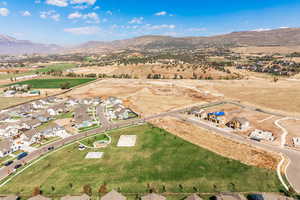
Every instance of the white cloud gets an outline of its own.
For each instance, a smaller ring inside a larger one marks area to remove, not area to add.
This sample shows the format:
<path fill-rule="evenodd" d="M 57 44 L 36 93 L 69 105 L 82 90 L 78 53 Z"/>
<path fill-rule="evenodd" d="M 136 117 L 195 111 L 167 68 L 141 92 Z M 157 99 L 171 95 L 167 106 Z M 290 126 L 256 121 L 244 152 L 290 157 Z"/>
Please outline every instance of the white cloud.
<path fill-rule="evenodd" d="M 90 5 L 94 5 L 96 2 L 96 0 L 72 0 L 71 3 L 74 4 L 81 4 L 85 3 Z"/>
<path fill-rule="evenodd" d="M 82 27 L 72 28 L 68 28 L 64 29 L 64 31 L 72 34 L 79 35 L 94 35 L 100 32 L 102 30 L 99 27 L 95 26 L 88 26 L 86 27 Z"/>
<path fill-rule="evenodd" d="M 106 14 L 111 15 L 113 15 L 112 11 L 108 10 L 106 13 Z"/>
<path fill-rule="evenodd" d="M 46 11 L 40 12 L 40 18 L 45 19 L 49 18 L 54 20 L 55 21 L 59 21 L 60 19 L 60 14 L 59 14 L 55 11 L 53 10 L 49 10 L 51 11 Z"/>
<path fill-rule="evenodd" d="M 278 27 L 281 29 L 286 29 L 290 27 L 284 27 L 286 26 L 282 27 Z"/>
<path fill-rule="evenodd" d="M 138 17 L 140 18 L 134 18 L 127 23 L 131 24 L 142 24 L 142 23 L 144 19 L 143 17 Z"/>
<path fill-rule="evenodd" d="M 60 14 L 55 14 L 49 17 L 55 21 L 59 21 L 60 19 Z"/>
<path fill-rule="evenodd" d="M 68 19 L 75 19 L 82 18 L 82 14 L 78 12 L 73 12 L 75 13 L 72 13 L 68 15 Z"/>
<path fill-rule="evenodd" d="M 174 29 L 177 27 L 175 25 L 171 24 L 164 24 L 160 25 L 148 25 L 144 28 L 151 30 L 155 30 L 166 29 Z"/>
<path fill-rule="evenodd" d="M 207 29 L 203 27 L 201 28 L 189 28 L 188 31 L 191 32 L 202 32 L 207 30 Z"/>
<path fill-rule="evenodd" d="M 73 12 L 75 13 L 71 13 L 68 17 L 70 19 L 82 19 L 87 20 L 86 23 L 100 23 L 100 20 L 98 14 L 94 12 L 89 13 L 85 14 L 82 14 L 78 12 Z"/>
<path fill-rule="evenodd" d="M 87 8 L 90 6 L 86 5 L 77 5 L 72 7 L 75 9 L 79 9 L 82 10 Z"/>
<path fill-rule="evenodd" d="M 20 14 L 23 16 L 31 16 L 31 13 L 29 11 L 25 11 Z"/>
<path fill-rule="evenodd" d="M 100 9 L 100 6 L 97 6 L 93 8 L 93 10 L 97 10 Z"/>
<path fill-rule="evenodd" d="M 160 11 L 162 12 L 158 12 L 153 15 L 157 16 L 164 16 L 168 14 L 166 11 Z"/>
<path fill-rule="evenodd" d="M 257 29 L 252 30 L 250 31 L 259 32 L 272 30 L 268 28 L 259 28 Z"/>
<path fill-rule="evenodd" d="M 46 3 L 47 4 L 56 6 L 61 7 L 67 7 L 68 5 L 68 1 L 66 0 L 47 0 Z"/>
<path fill-rule="evenodd" d="M 7 8 L 0 8 L 0 16 L 8 16 L 10 12 Z"/>

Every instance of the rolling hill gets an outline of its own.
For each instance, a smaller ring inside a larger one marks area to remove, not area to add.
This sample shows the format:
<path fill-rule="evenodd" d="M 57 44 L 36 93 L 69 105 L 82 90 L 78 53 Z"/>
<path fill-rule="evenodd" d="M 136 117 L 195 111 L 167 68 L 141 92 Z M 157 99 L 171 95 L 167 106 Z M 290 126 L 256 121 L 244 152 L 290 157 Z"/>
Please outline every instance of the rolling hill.
<path fill-rule="evenodd" d="M 15 38 L 8 36 L 4 35 L 0 35 L 0 54 L 11 54 L 15 55 L 20 54 L 31 54 L 35 53 L 44 54 L 56 53 L 62 50 L 63 48 L 57 45 L 51 44 L 46 44 L 34 43 L 30 41 L 26 40 L 19 40 Z"/>

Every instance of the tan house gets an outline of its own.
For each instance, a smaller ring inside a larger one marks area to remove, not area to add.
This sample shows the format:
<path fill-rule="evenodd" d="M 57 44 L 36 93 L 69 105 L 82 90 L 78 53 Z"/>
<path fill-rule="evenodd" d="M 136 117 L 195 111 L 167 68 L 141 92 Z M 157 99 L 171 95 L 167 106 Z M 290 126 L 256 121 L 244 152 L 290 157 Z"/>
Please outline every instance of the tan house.
<path fill-rule="evenodd" d="M 101 200 L 126 200 L 127 198 L 121 194 L 114 190 L 112 190 L 112 191 L 106 194 L 102 197 L 101 196 Z"/>
<path fill-rule="evenodd" d="M 141 200 L 166 200 L 166 198 L 165 197 L 158 194 L 152 193 L 149 194 L 145 196 L 141 197 Z"/>
<path fill-rule="evenodd" d="M 41 195 L 37 195 L 28 199 L 29 200 L 51 200 L 51 198 L 48 198 Z"/>
<path fill-rule="evenodd" d="M 191 194 L 193 195 L 188 196 L 185 200 L 203 200 L 196 194 Z"/>
<path fill-rule="evenodd" d="M 90 200 L 91 198 L 86 194 L 84 194 L 80 196 L 74 196 L 68 195 L 61 198 L 61 200 Z"/>

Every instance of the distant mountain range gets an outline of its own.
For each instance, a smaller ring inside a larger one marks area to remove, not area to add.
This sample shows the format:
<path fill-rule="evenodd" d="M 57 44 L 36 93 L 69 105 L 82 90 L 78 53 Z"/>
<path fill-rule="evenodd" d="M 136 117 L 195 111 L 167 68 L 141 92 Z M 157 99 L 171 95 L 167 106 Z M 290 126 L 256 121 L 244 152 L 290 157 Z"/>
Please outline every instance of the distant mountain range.
<path fill-rule="evenodd" d="M 130 39 L 111 41 L 112 42 L 91 41 L 72 48 L 64 49 L 57 45 L 49 45 L 34 43 L 29 41 L 16 39 L 8 36 L 0 35 L 0 54 L 45 53 L 56 53 L 61 51 L 73 53 L 98 53 L 128 49 L 135 50 L 141 50 L 145 51 L 152 50 L 154 51 L 170 49 L 191 49 L 207 47 L 226 47 L 249 46 L 300 46 L 300 28 L 283 28 L 281 29 L 277 29 L 265 31 L 248 31 L 234 32 L 227 34 L 208 37 L 182 37 L 182 38 L 166 36 L 143 36 Z"/>
<path fill-rule="evenodd" d="M 46 44 L 34 43 L 30 41 L 26 40 L 18 40 L 15 38 L 8 36 L 4 35 L 0 35 L 0 54 L 11 54 L 15 55 L 20 54 L 31 54 L 35 53 L 44 54 L 55 53 L 59 52 L 63 50 L 63 48 L 57 45 L 53 44 Z"/>
<path fill-rule="evenodd" d="M 106 42 L 92 41 L 82 44 L 71 50 L 71 51 L 76 52 L 87 52 L 94 53 L 106 51 L 129 49 L 136 50 L 154 50 L 177 49 L 191 49 L 207 47 L 227 47 L 250 46 L 295 46 L 300 45 L 300 28 L 283 28 L 281 29 L 277 29 L 265 31 L 249 31 L 233 32 L 228 34 L 206 37 L 182 37 L 182 38 L 166 36 L 143 36 L 130 39 L 122 40 L 118 40 L 110 42 Z"/>

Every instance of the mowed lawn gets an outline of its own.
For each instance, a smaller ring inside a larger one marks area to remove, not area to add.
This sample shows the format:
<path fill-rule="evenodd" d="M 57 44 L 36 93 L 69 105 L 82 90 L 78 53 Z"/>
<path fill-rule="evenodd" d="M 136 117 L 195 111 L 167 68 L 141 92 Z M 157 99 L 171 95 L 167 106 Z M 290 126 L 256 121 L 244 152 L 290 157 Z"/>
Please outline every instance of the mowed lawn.
<path fill-rule="evenodd" d="M 44 194 L 49 196 L 53 195 L 57 196 L 67 194 L 79 194 L 85 184 L 90 184 L 93 189 L 93 194 L 96 195 L 100 186 L 105 182 L 108 189 L 119 189 L 124 193 L 145 193 L 148 186 L 157 192 L 161 192 L 164 186 L 167 192 L 181 193 L 186 192 L 207 192 L 230 191 L 272 191 L 276 192 L 283 188 L 277 178 L 276 173 L 268 170 L 245 165 L 237 161 L 223 157 L 194 145 L 151 125 L 141 125 L 120 130 L 116 130 L 108 133 L 112 136 L 112 143 L 106 148 L 99 150 L 105 152 L 102 159 L 86 160 L 85 157 L 88 152 L 95 151 L 91 149 L 82 151 L 78 151 L 78 144 L 71 145 L 45 158 L 23 172 L 6 185 L 0 189 L 0 194 L 18 193 L 29 196 L 32 194 L 34 187 L 40 186 Z M 116 147 L 116 143 L 122 134 L 137 135 L 137 146 L 126 148 Z"/>
<path fill-rule="evenodd" d="M 44 89 L 42 88 L 49 89 L 60 88 L 62 84 L 67 83 L 69 83 L 70 88 L 95 80 L 96 79 L 88 78 L 82 78 L 78 79 L 36 79 L 24 81 L 18 82 L 10 85 L 19 84 L 27 84 L 32 86 L 32 88 L 39 89 Z"/>

